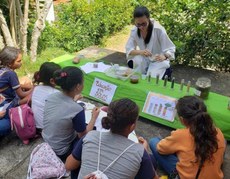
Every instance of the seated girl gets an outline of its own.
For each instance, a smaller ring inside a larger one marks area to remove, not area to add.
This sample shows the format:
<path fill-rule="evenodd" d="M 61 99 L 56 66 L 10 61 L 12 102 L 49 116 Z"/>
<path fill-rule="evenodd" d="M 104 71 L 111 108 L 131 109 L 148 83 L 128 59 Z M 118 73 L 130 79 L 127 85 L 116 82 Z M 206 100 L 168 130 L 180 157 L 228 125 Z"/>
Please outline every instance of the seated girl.
<path fill-rule="evenodd" d="M 43 125 L 44 111 L 45 101 L 49 95 L 59 91 L 56 88 L 55 90 L 55 85 L 53 77 L 54 72 L 57 70 L 61 69 L 61 67 L 59 65 L 52 62 L 46 62 L 42 64 L 39 70 L 40 71 L 35 72 L 34 77 L 34 83 L 38 85 L 34 88 L 34 90 L 32 94 L 32 109 L 33 111 L 37 129 L 43 129 Z"/>
<path fill-rule="evenodd" d="M 143 145 L 135 143 L 127 138 L 130 133 L 134 130 L 136 126 L 136 122 L 138 118 L 138 106 L 132 101 L 128 99 L 121 99 L 111 103 L 108 108 L 107 117 L 102 118 L 102 126 L 107 129 L 110 129 L 110 132 L 106 132 L 92 131 L 88 133 L 85 137 L 80 140 L 74 149 L 71 155 L 68 157 L 65 165 L 67 170 L 77 170 L 80 166 L 80 171 L 78 177 L 79 179 L 83 178 L 89 174 L 94 174 L 98 178 L 105 175 L 109 178 L 129 179 L 138 178 L 140 179 L 149 178 L 149 179 L 158 178 L 149 155 L 146 151 Z"/>
<path fill-rule="evenodd" d="M 30 93 L 31 93 L 32 89 L 25 91 L 21 88 L 18 78 L 17 74 L 16 74 L 15 70 L 20 68 L 22 64 L 22 57 L 21 52 L 19 49 L 12 47 L 4 47 L 0 53 L 0 94 L 1 98 L 0 103 L 0 107 L 7 103 L 11 103 L 10 104 L 6 111 L 4 115 L 3 114 L 1 115 L 2 119 L 2 121 L 0 118 L 0 136 L 8 134 L 10 131 L 10 122 L 8 114 L 8 109 L 15 107 L 19 105 L 24 104 L 28 101 Z"/>
<path fill-rule="evenodd" d="M 94 108 L 92 112 L 92 117 L 88 125 L 86 126 L 85 114 L 82 106 L 76 102 L 75 97 L 81 93 L 83 89 L 83 74 L 81 70 L 76 67 L 66 67 L 61 70 L 57 70 L 54 74 L 54 80 L 55 84 L 61 87 L 62 92 L 52 93 L 47 99 L 45 105 L 44 111 L 44 115 L 43 128 L 42 135 L 44 139 L 52 148 L 57 155 L 58 155 L 64 162 L 66 158 L 72 151 L 73 146 L 76 141 L 83 136 L 89 131 L 93 129 L 94 125 L 99 113 L 99 108 Z"/>
<path fill-rule="evenodd" d="M 150 147 L 158 163 L 168 174 L 172 179 L 179 175 L 179 178 L 184 179 L 207 179 L 219 179 L 223 178 L 223 173 L 221 167 L 223 160 L 226 145 L 224 137 L 220 129 L 215 127 L 212 120 L 210 116 L 207 112 L 206 106 L 202 100 L 196 97 L 192 96 L 186 96 L 178 100 L 176 107 L 179 118 L 181 122 L 186 128 L 184 129 L 178 129 L 172 132 L 171 135 L 163 139 L 156 138 L 150 139 Z"/>

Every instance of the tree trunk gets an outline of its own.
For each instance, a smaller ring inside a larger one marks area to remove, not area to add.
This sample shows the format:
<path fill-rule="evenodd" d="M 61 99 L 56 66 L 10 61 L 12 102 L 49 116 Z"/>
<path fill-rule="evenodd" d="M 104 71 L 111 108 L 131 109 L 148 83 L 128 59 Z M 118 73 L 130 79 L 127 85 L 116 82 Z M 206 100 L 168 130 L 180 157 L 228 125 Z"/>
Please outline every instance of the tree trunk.
<path fill-rule="evenodd" d="M 21 29 L 22 35 L 22 50 L 25 56 L 27 53 L 27 33 L 28 23 L 29 19 L 28 21 L 29 6 L 29 0 L 24 0 L 24 11 L 23 24 Z"/>
<path fill-rule="evenodd" d="M 35 60 L 36 62 L 37 52 L 38 41 L 42 31 L 44 30 L 45 26 L 45 20 L 47 16 L 49 10 L 52 4 L 53 0 L 46 0 L 43 8 L 40 14 L 40 16 L 38 13 L 38 18 L 36 22 L 35 23 L 34 28 L 32 34 L 31 44 L 30 51 L 30 55 L 31 59 L 34 63 Z M 38 3 L 36 0 L 36 5 L 40 5 Z"/>
<path fill-rule="evenodd" d="M 0 31 L 0 49 L 1 51 L 4 47 L 5 46 L 3 38 L 1 34 L 1 29 Z"/>
<path fill-rule="evenodd" d="M 16 12 L 15 1 L 13 0 L 9 0 L 9 8 L 10 24 L 10 29 L 12 38 L 15 45 L 17 44 L 16 31 Z"/>
<path fill-rule="evenodd" d="M 21 49 L 22 49 L 22 36 L 23 20 L 23 15 L 21 7 L 20 0 L 15 0 L 15 4 L 17 13 L 17 30 L 16 28 L 17 33 L 18 43 Z"/>
<path fill-rule="evenodd" d="M 3 15 L 1 8 L 0 10 L 0 24 L 4 38 L 7 46 L 14 46 L 14 45 L 10 32 L 5 19 Z"/>

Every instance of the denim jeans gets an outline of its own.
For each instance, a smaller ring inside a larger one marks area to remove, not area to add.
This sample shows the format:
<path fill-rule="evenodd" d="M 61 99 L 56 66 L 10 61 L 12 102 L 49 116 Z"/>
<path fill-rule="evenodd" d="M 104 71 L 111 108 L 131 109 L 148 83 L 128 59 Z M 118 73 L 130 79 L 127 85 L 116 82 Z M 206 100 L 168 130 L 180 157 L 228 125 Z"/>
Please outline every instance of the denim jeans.
<path fill-rule="evenodd" d="M 175 171 L 176 167 L 176 163 L 178 162 L 178 158 L 177 158 L 176 154 L 164 155 L 159 154 L 159 153 L 156 148 L 157 146 L 157 145 L 161 139 L 157 137 L 153 138 L 152 138 L 149 143 L 150 148 L 159 166 L 163 168 L 167 173 L 169 175 L 173 172 Z"/>
<path fill-rule="evenodd" d="M 11 127 L 9 115 L 9 110 L 10 106 L 9 106 L 6 111 L 6 114 L 1 118 L 0 119 L 0 136 L 5 136 L 9 134 L 11 130 Z M 0 104 L 0 108 L 1 107 L 8 102 L 2 102 L 4 103 Z"/>
<path fill-rule="evenodd" d="M 8 118 L 1 118 L 0 121 L 0 136 L 5 136 L 9 134 L 11 130 L 11 128 L 10 119 Z"/>

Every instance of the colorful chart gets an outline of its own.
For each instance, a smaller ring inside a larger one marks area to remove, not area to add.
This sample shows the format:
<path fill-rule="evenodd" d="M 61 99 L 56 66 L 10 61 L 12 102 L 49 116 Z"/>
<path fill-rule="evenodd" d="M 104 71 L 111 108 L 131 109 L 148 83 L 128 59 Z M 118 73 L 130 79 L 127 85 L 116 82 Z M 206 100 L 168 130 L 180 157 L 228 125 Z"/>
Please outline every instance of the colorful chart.
<path fill-rule="evenodd" d="M 171 97 L 166 96 L 159 94 L 151 92 L 150 91 L 146 99 L 144 107 L 142 112 L 158 117 L 172 122 L 174 121 L 175 113 L 176 99 Z"/>

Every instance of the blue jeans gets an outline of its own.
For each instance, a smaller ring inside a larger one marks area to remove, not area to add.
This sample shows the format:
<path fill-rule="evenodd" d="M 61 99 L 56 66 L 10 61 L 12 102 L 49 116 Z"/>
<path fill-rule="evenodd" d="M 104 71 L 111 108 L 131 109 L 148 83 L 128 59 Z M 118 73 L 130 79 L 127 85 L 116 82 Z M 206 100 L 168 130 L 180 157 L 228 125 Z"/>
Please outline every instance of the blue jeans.
<path fill-rule="evenodd" d="M 11 128 L 10 119 L 8 118 L 1 118 L 0 121 L 0 136 L 5 136 L 9 134 L 11 130 Z"/>
<path fill-rule="evenodd" d="M 167 173 L 168 174 L 170 174 L 175 171 L 176 167 L 176 163 L 178 162 L 178 159 L 176 155 L 174 154 L 167 155 L 163 155 L 159 154 L 159 153 L 156 148 L 157 146 L 157 145 L 161 139 L 157 137 L 153 138 L 152 138 L 149 143 L 150 148 L 159 166 L 163 168 Z"/>
<path fill-rule="evenodd" d="M 1 119 L 0 117 L 0 136 L 5 136 L 9 134 L 11 130 L 11 125 L 9 115 L 9 110 L 10 106 L 9 106 L 6 111 L 5 117 L 4 115 Z M 0 108 L 1 107 L 8 102 L 2 102 L 4 103 L 0 104 Z"/>

